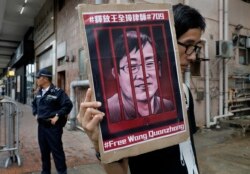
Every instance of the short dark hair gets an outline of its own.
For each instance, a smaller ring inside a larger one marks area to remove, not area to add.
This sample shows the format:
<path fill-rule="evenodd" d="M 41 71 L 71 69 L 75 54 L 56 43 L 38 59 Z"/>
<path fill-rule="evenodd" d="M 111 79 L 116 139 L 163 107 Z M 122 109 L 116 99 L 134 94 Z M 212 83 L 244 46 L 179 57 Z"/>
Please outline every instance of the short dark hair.
<path fill-rule="evenodd" d="M 196 28 L 200 28 L 203 31 L 205 31 L 206 25 L 204 17 L 195 9 L 187 5 L 186 5 L 179 3 L 180 4 L 173 5 L 173 10 L 175 26 L 176 34 L 177 39 L 186 32 L 190 29 Z"/>
<path fill-rule="evenodd" d="M 142 32 L 138 32 L 135 30 L 128 30 L 130 31 L 126 31 L 125 37 L 127 37 L 127 42 L 128 50 L 129 54 L 132 50 L 138 51 L 140 49 L 140 45 L 139 44 L 138 39 L 141 39 L 141 46 L 143 47 L 145 46 L 147 42 L 152 46 L 152 39 L 146 34 Z M 116 38 L 114 45 L 115 46 L 116 62 L 118 74 L 120 72 L 119 65 L 120 61 L 123 57 L 127 55 L 125 42 L 123 33 L 120 36 Z M 158 53 L 157 45 L 155 42 L 156 57 L 158 61 L 161 61 L 161 57 Z M 112 65 L 114 68 L 113 64 L 113 60 L 112 63 Z"/>

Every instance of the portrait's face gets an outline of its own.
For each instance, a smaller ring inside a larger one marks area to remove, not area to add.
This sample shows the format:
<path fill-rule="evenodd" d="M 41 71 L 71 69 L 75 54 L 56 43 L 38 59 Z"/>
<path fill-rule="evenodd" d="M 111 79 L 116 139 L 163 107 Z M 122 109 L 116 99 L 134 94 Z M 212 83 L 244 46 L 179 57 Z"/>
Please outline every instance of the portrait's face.
<path fill-rule="evenodd" d="M 141 60 L 141 55 L 140 50 L 133 49 L 130 53 L 130 60 L 131 66 L 132 78 L 130 81 L 129 66 L 128 60 L 127 56 L 124 56 L 121 60 L 119 65 L 120 69 L 119 77 L 119 81 L 122 93 L 128 98 L 127 99 L 133 100 L 133 97 L 131 87 L 131 81 L 133 82 L 135 90 L 136 98 L 137 101 L 145 102 L 149 102 L 147 100 L 146 91 L 146 87 L 148 88 L 149 96 L 150 99 L 154 96 L 158 88 L 156 73 L 154 57 L 153 49 L 150 43 L 148 41 L 142 49 L 145 66 L 145 75 L 144 77 L 142 65 L 143 67 L 143 63 Z"/>
<path fill-rule="evenodd" d="M 200 42 L 201 35 L 202 33 L 201 29 L 197 28 L 193 28 L 195 29 L 190 29 L 185 33 L 181 36 L 179 37 L 178 41 L 185 44 L 186 45 L 196 45 Z M 190 63 L 190 62 L 195 60 L 196 58 L 196 53 L 194 52 L 190 55 L 188 55 L 185 53 L 186 49 L 184 46 L 180 45 L 178 45 L 179 50 L 180 62 L 181 69 L 182 73 L 184 73 L 186 69 Z M 198 45 L 199 46 L 199 43 Z"/>

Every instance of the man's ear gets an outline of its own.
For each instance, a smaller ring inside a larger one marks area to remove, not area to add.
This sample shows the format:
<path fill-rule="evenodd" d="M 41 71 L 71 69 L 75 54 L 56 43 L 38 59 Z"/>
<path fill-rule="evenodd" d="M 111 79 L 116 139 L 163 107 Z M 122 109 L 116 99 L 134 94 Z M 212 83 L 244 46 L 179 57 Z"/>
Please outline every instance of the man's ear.
<path fill-rule="evenodd" d="M 160 78 L 161 76 L 161 62 L 158 62 L 158 70 L 159 72 L 158 71 Z"/>
<path fill-rule="evenodd" d="M 112 76 L 115 78 L 116 78 L 115 73 L 115 71 L 113 67 L 111 71 L 112 72 Z"/>

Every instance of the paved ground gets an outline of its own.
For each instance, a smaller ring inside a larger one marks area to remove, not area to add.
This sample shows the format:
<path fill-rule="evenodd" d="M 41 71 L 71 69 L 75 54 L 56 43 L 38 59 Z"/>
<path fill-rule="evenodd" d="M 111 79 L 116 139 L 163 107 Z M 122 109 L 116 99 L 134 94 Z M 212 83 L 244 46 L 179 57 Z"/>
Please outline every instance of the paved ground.
<path fill-rule="evenodd" d="M 240 128 L 233 128 L 209 129 L 201 129 L 195 136 L 195 140 L 201 174 L 250 174 L 250 134 L 248 130 L 244 137 Z M 11 164 L 8 168 L 4 168 L 4 163 L 8 153 L 4 152 L 0 152 L 0 174 L 40 174 L 40 166 L 41 166 L 39 149 L 37 141 L 37 125 L 35 120 L 31 114 L 31 106 L 19 104 L 20 107 L 23 113 L 20 117 L 20 153 L 22 165 L 20 167 L 15 163 Z M 96 158 L 95 159 L 94 151 L 90 142 L 85 134 L 81 130 L 74 131 L 70 131 L 65 128 L 63 138 L 64 147 L 67 160 L 68 170 L 68 174 L 103 174 L 105 173 Z M 54 166 L 53 167 L 53 171 L 55 171 Z"/>
<path fill-rule="evenodd" d="M 212 130 L 208 129 L 204 129 L 195 135 L 195 140 L 196 148 L 200 170 L 202 174 L 250 174 L 250 131 L 246 132 L 245 137 L 242 133 L 242 129 L 234 127 L 235 128 L 230 128 L 214 129 Z"/>

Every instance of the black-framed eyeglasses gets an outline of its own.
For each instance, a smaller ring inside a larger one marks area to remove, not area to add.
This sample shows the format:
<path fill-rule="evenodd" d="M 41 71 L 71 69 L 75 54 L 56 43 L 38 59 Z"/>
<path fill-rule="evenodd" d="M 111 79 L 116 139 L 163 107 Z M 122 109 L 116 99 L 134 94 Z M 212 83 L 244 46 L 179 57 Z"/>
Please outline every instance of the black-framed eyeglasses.
<path fill-rule="evenodd" d="M 131 64 L 131 68 L 132 74 L 136 74 L 140 69 L 140 66 L 141 68 L 142 64 Z M 155 65 L 154 61 L 148 61 L 150 62 L 146 62 L 146 69 L 150 71 L 153 70 L 155 70 Z M 129 73 L 129 65 L 125 65 L 119 68 L 122 69 L 125 73 Z"/>
<path fill-rule="evenodd" d="M 184 44 L 184 43 L 178 41 L 177 43 L 182 46 L 185 47 L 186 51 L 185 49 L 185 54 L 189 56 L 195 52 L 195 53 L 199 53 L 201 49 L 201 48 L 202 47 L 197 45 L 201 43 L 200 42 L 195 45 L 188 44 Z"/>

